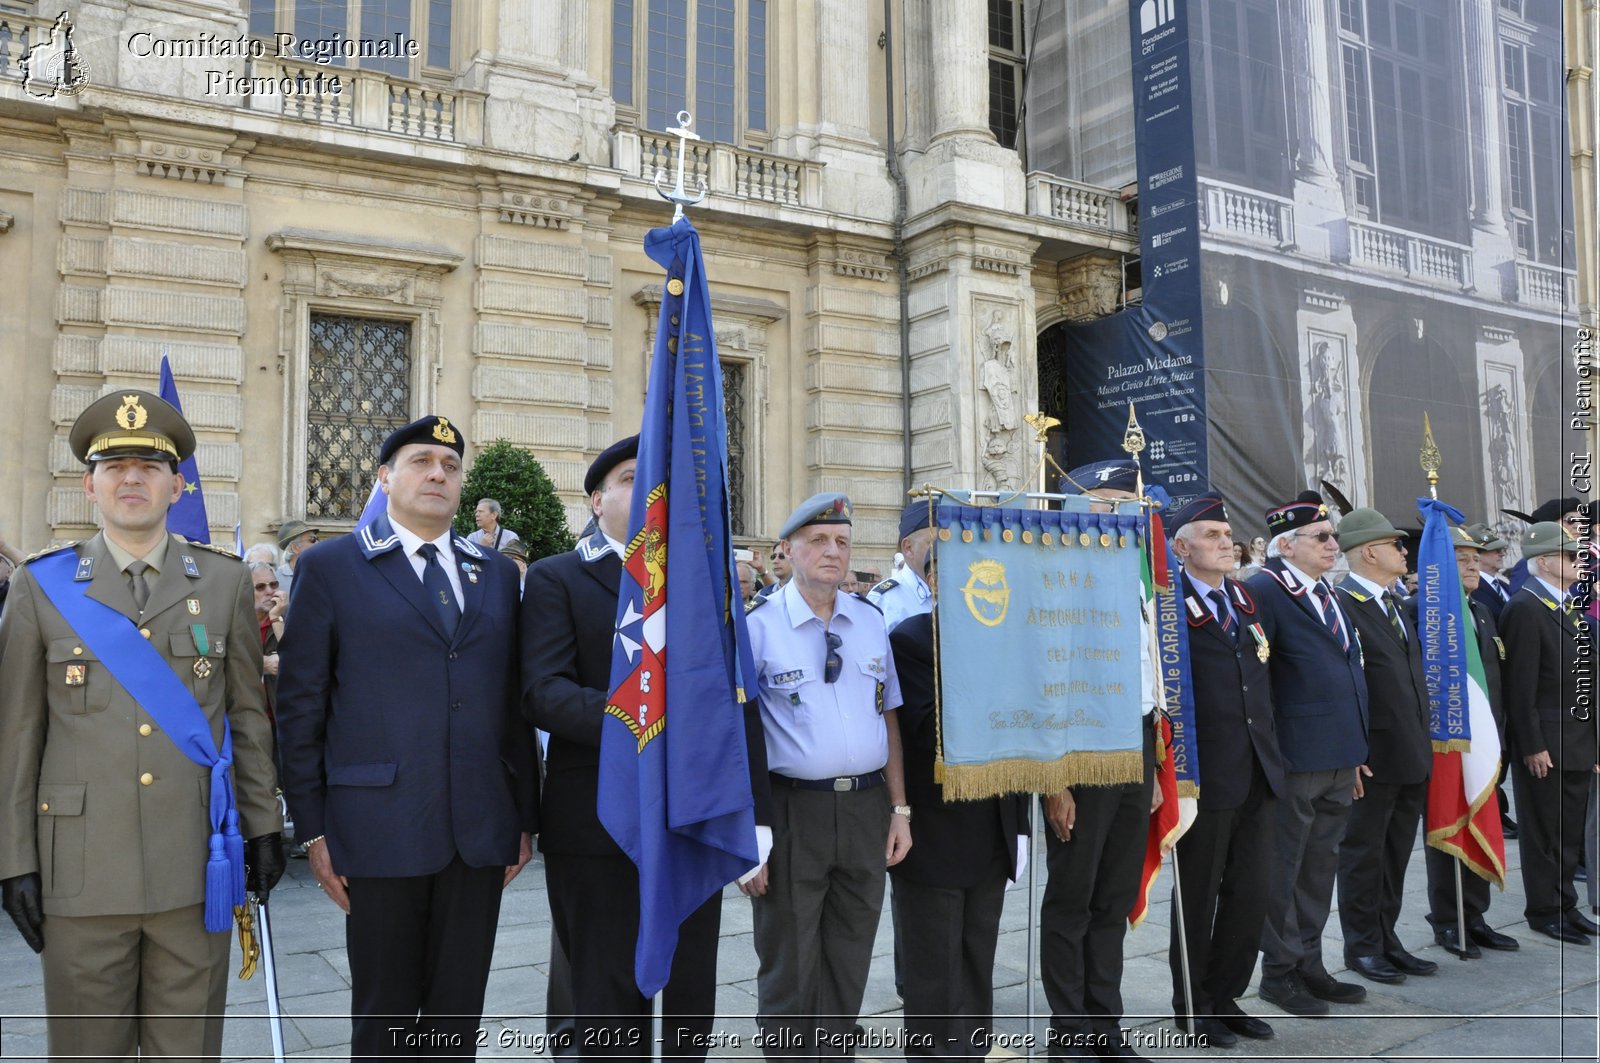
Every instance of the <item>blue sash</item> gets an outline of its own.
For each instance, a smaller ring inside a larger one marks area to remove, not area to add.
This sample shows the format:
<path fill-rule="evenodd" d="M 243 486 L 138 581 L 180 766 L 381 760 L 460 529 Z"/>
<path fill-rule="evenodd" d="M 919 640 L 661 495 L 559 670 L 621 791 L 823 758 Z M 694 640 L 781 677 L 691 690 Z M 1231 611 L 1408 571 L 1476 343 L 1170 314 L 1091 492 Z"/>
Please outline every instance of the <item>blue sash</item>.
<path fill-rule="evenodd" d="M 209 932 L 229 932 L 233 923 L 232 909 L 245 901 L 243 844 L 233 800 L 229 770 L 232 763 L 231 730 L 225 717 L 221 753 L 217 750 L 203 709 L 165 660 L 126 616 L 86 595 L 87 583 L 73 580 L 78 560 L 73 550 L 63 550 L 32 562 L 28 567 L 52 604 L 110 673 L 189 759 L 211 772 L 209 857 L 206 869 L 205 926 Z"/>

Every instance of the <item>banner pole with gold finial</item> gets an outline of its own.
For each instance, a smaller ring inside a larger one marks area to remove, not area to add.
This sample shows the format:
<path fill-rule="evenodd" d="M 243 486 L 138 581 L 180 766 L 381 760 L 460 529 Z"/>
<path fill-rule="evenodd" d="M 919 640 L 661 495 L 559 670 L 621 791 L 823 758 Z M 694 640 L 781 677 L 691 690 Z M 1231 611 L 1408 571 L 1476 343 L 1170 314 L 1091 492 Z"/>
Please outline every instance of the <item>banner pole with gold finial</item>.
<path fill-rule="evenodd" d="M 1037 851 L 1040 815 L 1030 815 L 1028 841 L 1028 923 L 1026 953 L 1025 1011 L 1031 1028 L 1032 1018 L 1035 1013 L 1035 971 L 1037 960 L 1037 860 L 1033 859 Z M 1035 431 L 1039 455 L 1037 466 L 1038 491 L 1042 495 L 1048 494 L 1047 470 L 1051 462 L 1047 448 L 1048 431 L 1060 424 L 1059 420 L 1040 411 L 1025 415 L 1024 419 Z M 1034 1054 L 1034 1040 L 1031 1036 L 1027 1041 L 1027 1058 L 1032 1059 Z M 1039 502 L 1041 508 L 1048 508 L 1049 502 L 1042 497 Z"/>
<path fill-rule="evenodd" d="M 1431 423 L 1428 413 L 1424 411 L 1423 440 L 1419 453 L 1419 463 L 1427 479 L 1430 498 L 1438 500 L 1437 486 L 1440 478 L 1439 473 L 1442 463 L 1442 455 L 1431 432 Z M 1454 877 L 1458 936 L 1457 941 L 1459 949 L 1458 958 L 1464 961 L 1468 959 L 1467 950 L 1470 944 L 1465 918 L 1463 889 L 1462 860 L 1459 856 L 1454 862 Z"/>
<path fill-rule="evenodd" d="M 1192 990 L 1192 977 L 1177 851 L 1175 844 L 1170 852 L 1174 879 L 1173 906 L 1180 956 L 1180 963 L 1188 1033 L 1192 1039 L 1197 1038 L 1197 1021 Z M 1134 461 L 1136 468 L 1136 494 L 1142 505 L 1145 497 L 1141 455 L 1147 444 L 1145 433 L 1137 419 L 1134 405 L 1131 399 L 1128 406 L 1129 414 L 1122 448 Z M 1165 681 L 1156 683 L 1159 701 L 1164 702 Z M 1152 644 L 1152 661 L 1160 661 L 1159 648 Z M 1152 724 L 1157 726 L 1157 741 L 1160 742 L 1159 721 L 1152 720 Z M 1154 625 L 1150 624 L 1150 635 L 1153 641 L 1155 634 Z M 1146 541 L 1146 550 L 1154 550 L 1154 544 Z M 1164 710 L 1164 703 L 1158 707 Z M 1153 521 L 1147 526 L 1154 527 Z"/>

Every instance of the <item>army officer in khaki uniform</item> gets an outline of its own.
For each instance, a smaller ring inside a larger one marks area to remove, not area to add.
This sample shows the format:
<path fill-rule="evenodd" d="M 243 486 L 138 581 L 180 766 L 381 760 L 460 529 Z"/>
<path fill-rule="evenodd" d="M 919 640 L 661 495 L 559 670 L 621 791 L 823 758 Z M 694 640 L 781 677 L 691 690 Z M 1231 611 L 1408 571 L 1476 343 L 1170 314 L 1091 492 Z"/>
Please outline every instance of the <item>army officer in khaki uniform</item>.
<path fill-rule="evenodd" d="M 176 464 L 194 450 L 194 435 L 177 410 L 154 394 L 128 389 L 105 396 L 82 412 L 69 435 L 74 454 L 87 465 L 83 488 L 103 518 L 104 531 L 83 542 L 34 557 L 17 572 L 0 627 L 0 882 L 5 906 L 27 943 L 42 954 L 50 1056 L 195 1058 L 220 1054 L 233 897 L 240 874 L 253 891 L 269 890 L 283 871 L 282 839 L 251 584 L 244 564 L 166 532 L 165 513 L 185 486 Z M 206 930 L 207 866 L 213 851 L 227 888 L 212 887 L 214 933 Z M 248 871 L 226 857 L 241 839 Z M 213 795 L 213 778 L 234 789 Z"/>

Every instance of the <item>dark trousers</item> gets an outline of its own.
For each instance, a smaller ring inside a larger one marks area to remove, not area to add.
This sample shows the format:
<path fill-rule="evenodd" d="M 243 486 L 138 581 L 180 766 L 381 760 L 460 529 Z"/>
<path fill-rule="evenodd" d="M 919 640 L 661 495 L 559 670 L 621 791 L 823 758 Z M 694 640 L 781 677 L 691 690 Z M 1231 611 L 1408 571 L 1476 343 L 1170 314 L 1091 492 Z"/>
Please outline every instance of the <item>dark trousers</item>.
<path fill-rule="evenodd" d="M 1394 930 L 1401 907 L 1405 874 L 1426 802 L 1427 783 L 1396 784 L 1366 778 L 1363 797 L 1353 802 L 1339 851 L 1337 879 L 1346 956 L 1368 956 L 1398 951 L 1402 946 Z"/>
<path fill-rule="evenodd" d="M 1429 908 L 1428 921 L 1437 930 L 1457 927 L 1456 890 L 1456 868 L 1461 864 L 1457 858 L 1431 846 L 1425 846 L 1425 857 Z M 1485 915 L 1490 902 L 1490 883 L 1463 866 L 1461 872 L 1462 904 L 1468 928 L 1485 925 Z"/>
<path fill-rule="evenodd" d="M 979 883 L 967 888 L 941 888 L 894 875 L 893 908 L 901 929 L 904 988 L 904 1025 L 908 1034 L 905 1057 L 980 1061 L 987 1055 L 993 1008 L 993 966 L 1007 877 L 1006 867 L 996 858 Z"/>
<path fill-rule="evenodd" d="M 457 856 L 443 870 L 428 876 L 349 879 L 350 913 L 346 922 L 347 950 L 351 973 L 352 1058 L 474 1057 L 494 943 L 505 868 L 470 868 Z"/>
<path fill-rule="evenodd" d="M 1184 923 L 1194 999 L 1193 1014 L 1204 1016 L 1217 1014 L 1218 1006 L 1233 1002 L 1247 990 L 1256 963 L 1271 870 L 1277 799 L 1258 765 L 1254 767 L 1251 787 L 1239 808 L 1199 811 L 1193 824 L 1176 845 Z M 1174 915 L 1170 937 L 1169 964 L 1172 973 L 1174 1014 L 1182 1017 L 1192 1012 L 1183 988 L 1178 923 Z"/>
<path fill-rule="evenodd" d="M 1355 767 L 1286 774 L 1284 794 L 1278 802 L 1272 871 L 1261 941 L 1263 979 L 1283 977 L 1294 971 L 1313 976 L 1327 974 L 1321 951 L 1321 937 L 1329 914 L 1338 861 L 1339 848 L 1352 802 Z"/>
<path fill-rule="evenodd" d="M 577 1056 L 588 1058 L 651 1060 L 655 1046 L 651 1037 L 652 1003 L 640 993 L 634 976 L 639 906 L 637 867 L 626 856 L 544 853 L 553 927 L 568 959 Z M 682 923 L 667 986 L 662 993 L 662 1057 L 705 1058 L 715 1012 L 716 965 L 722 898 L 719 891 Z"/>
<path fill-rule="evenodd" d="M 1525 915 L 1530 924 L 1540 924 L 1563 918 L 1578 905 L 1573 878 L 1581 857 L 1585 817 L 1592 771 L 1587 767 L 1580 771 L 1561 771 L 1552 768 L 1542 780 L 1535 778 L 1519 758 L 1512 767 L 1513 788 L 1519 816 L 1519 843 L 1525 895 Z"/>
<path fill-rule="evenodd" d="M 758 957 L 758 1018 L 765 1057 L 839 1057 L 854 1053 L 849 1039 L 863 999 L 884 897 L 890 806 L 886 787 L 843 792 L 801 790 L 780 785 L 773 787 L 774 845 L 768 864 L 768 893 L 752 900 L 754 941 Z"/>
<path fill-rule="evenodd" d="M 1154 759 L 1152 727 L 1145 721 L 1145 773 L 1141 782 L 1101 787 L 1073 787 L 1077 823 L 1069 841 L 1062 842 L 1046 827 L 1048 880 L 1039 913 L 1041 973 L 1051 1014 L 1051 1055 L 1073 1052 L 1085 1033 L 1101 1034 L 1120 1044 L 1119 1024 L 1124 1011 L 1120 991 L 1127 920 L 1138 892 L 1149 820 Z"/>

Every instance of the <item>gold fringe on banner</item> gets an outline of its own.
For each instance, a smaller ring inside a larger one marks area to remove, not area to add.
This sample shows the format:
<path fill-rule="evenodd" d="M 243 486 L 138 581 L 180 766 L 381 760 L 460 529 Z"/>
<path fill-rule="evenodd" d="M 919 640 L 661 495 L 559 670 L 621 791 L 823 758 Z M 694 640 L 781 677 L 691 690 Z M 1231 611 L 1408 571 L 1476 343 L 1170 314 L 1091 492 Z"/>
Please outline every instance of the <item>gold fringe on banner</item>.
<path fill-rule="evenodd" d="M 1446 741 L 1432 740 L 1432 746 L 1433 752 L 1441 754 L 1456 752 L 1468 753 L 1471 749 L 1470 740 L 1462 739 L 1455 739 Z"/>
<path fill-rule="evenodd" d="M 1137 750 L 1107 752 L 1074 752 L 1052 762 L 1020 758 L 999 760 L 977 765 L 954 765 L 940 760 L 935 763 L 936 779 L 941 783 L 944 800 L 975 800 L 1018 793 L 1056 794 L 1063 789 L 1082 785 L 1109 786 L 1142 781 L 1144 774 L 1144 754 Z"/>
<path fill-rule="evenodd" d="M 1200 788 L 1196 783 L 1191 780 L 1178 780 L 1176 784 L 1176 793 L 1179 799 L 1190 798 L 1198 799 L 1200 792 Z"/>

